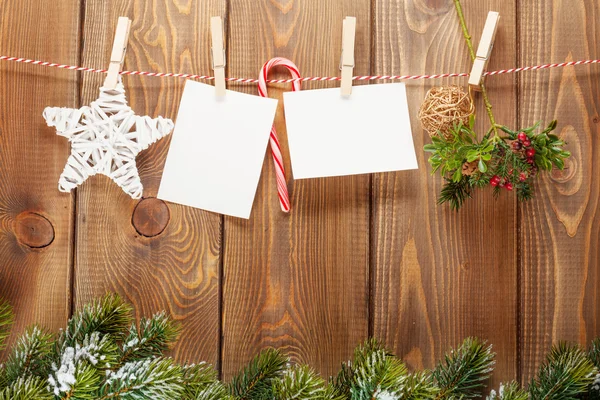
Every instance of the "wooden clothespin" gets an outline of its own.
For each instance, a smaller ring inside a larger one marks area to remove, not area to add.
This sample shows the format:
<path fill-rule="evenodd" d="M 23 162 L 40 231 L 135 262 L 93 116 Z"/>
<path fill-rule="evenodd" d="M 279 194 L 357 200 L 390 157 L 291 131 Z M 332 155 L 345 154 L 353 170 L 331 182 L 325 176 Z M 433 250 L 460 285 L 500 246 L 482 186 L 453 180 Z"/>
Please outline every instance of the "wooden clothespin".
<path fill-rule="evenodd" d="M 129 36 L 131 24 L 131 20 L 126 17 L 119 17 L 117 26 L 108 70 L 106 78 L 104 82 L 104 87 L 110 89 L 115 89 L 117 85 L 119 73 L 121 72 L 125 57 Z"/>
<path fill-rule="evenodd" d="M 481 90 L 481 85 L 483 81 L 483 74 L 486 69 L 493 47 L 499 21 L 500 17 L 498 12 L 489 11 L 488 15 L 477 51 L 475 60 L 470 74 L 468 83 L 471 88 L 478 91 Z"/>
<path fill-rule="evenodd" d="M 355 46 L 356 18 L 354 17 L 346 17 L 343 22 L 342 53 L 340 66 L 341 72 L 341 92 L 342 96 L 350 96 L 352 92 L 352 86 L 353 70 L 355 66 L 355 61 L 354 54 Z"/>
<path fill-rule="evenodd" d="M 215 89 L 217 97 L 224 97 L 226 92 L 225 75 L 226 58 L 225 49 L 223 38 L 223 28 L 222 17 L 216 16 L 211 18 L 212 52 L 212 66 L 215 77 Z"/>

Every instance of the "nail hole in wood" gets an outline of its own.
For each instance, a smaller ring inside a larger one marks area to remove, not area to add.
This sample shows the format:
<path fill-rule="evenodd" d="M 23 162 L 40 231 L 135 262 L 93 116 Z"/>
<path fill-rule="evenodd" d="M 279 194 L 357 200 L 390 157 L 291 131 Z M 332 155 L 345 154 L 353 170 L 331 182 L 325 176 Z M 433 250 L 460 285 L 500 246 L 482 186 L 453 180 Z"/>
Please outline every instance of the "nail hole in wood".
<path fill-rule="evenodd" d="M 167 204 L 162 200 L 155 198 L 143 198 L 137 205 L 134 210 L 132 217 L 132 225 L 140 235 L 147 237 L 155 237 L 162 233 L 165 229 L 170 219 L 170 213 Z"/>

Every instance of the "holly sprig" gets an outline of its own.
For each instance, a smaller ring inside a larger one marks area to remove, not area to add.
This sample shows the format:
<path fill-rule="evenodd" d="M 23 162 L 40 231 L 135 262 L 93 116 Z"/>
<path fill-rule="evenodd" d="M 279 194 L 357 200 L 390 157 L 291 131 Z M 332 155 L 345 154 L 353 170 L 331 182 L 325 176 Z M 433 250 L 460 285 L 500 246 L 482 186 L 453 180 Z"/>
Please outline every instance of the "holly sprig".
<path fill-rule="evenodd" d="M 491 185 L 494 189 L 494 195 L 498 196 L 502 190 L 515 191 L 519 200 L 524 201 L 533 197 L 533 180 L 538 176 L 540 171 L 550 171 L 554 168 L 564 170 L 565 160 L 572 154 L 562 148 L 566 143 L 552 132 L 556 129 L 557 121 L 553 121 L 539 133 L 539 122 L 532 126 L 514 131 L 505 126 L 495 125 L 480 141 L 474 129 L 474 118 L 470 117 L 468 125 L 459 123 L 451 128 L 448 135 L 433 135 L 431 144 L 424 145 L 424 151 L 432 153 L 429 159 L 432 169 L 432 174 L 439 172 L 446 181 L 441 191 L 438 204 L 449 203 L 453 209 L 459 209 L 466 199 L 470 198 L 474 189 L 481 188 Z M 501 131 L 506 135 L 499 135 Z"/>

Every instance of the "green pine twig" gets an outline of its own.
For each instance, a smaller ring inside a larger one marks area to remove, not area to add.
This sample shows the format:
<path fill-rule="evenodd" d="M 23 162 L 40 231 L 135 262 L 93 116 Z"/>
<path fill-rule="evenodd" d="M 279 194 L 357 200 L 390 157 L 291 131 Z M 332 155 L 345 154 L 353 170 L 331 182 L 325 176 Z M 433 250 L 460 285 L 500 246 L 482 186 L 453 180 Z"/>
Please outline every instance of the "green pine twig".
<path fill-rule="evenodd" d="M 583 394 L 587 393 L 597 374 L 598 370 L 586 354 L 579 346 L 561 343 L 553 347 L 544 364 L 541 366 L 536 379 L 530 383 L 529 392 L 532 398 L 538 400 L 565 399 L 565 400 L 576 399 Z"/>
<path fill-rule="evenodd" d="M 5 349 L 4 343 L 6 339 L 10 334 L 10 329 L 12 325 L 13 321 L 13 315 L 12 308 L 9 303 L 2 299 L 0 299 L 0 350 Z"/>
<path fill-rule="evenodd" d="M 484 383 L 489 377 L 495 364 L 494 358 L 495 356 L 490 346 L 476 338 L 467 338 L 457 350 L 453 350 L 445 355 L 444 361 L 433 371 L 433 375 L 440 389 L 436 399 L 450 399 L 459 398 L 466 399 L 478 397 L 480 396 L 479 390 L 484 387 Z"/>
<path fill-rule="evenodd" d="M 45 380 L 39 377 L 30 377 L 26 378 L 19 378 L 11 383 L 9 386 L 0 391 L 0 400 L 51 400 L 55 398 L 47 389 L 47 384 Z"/>
<path fill-rule="evenodd" d="M 12 348 L 4 367 L 5 371 L 5 379 L 9 382 L 17 381 L 20 378 L 35 376 L 42 378 L 47 378 L 47 371 L 49 367 L 50 357 L 53 350 L 53 346 L 52 335 L 35 326 L 26 331 L 17 341 Z"/>
<path fill-rule="evenodd" d="M 167 316 L 165 312 L 156 313 L 151 319 L 141 318 L 138 328 L 135 324 L 131 325 L 128 336 L 124 339 L 121 351 L 122 351 L 119 362 L 119 366 L 127 362 L 136 359 L 160 356 L 175 343 L 180 332 L 180 326 Z"/>
<path fill-rule="evenodd" d="M 289 358 L 281 354 L 278 350 L 272 349 L 268 349 L 263 351 L 258 355 L 242 370 L 232 380 L 230 387 L 230 392 L 237 400 L 267 400 L 272 398 L 273 385 L 273 381 L 280 378 L 283 374 L 286 367 L 289 362 Z"/>

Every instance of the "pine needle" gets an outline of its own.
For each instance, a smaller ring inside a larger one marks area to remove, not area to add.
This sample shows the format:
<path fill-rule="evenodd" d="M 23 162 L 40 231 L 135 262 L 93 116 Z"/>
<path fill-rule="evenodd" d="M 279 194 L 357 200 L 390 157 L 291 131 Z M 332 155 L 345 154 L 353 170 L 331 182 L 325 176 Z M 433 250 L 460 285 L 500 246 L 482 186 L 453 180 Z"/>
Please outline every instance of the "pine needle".
<path fill-rule="evenodd" d="M 95 332 L 99 333 L 103 335 L 110 334 L 116 338 L 123 337 L 129 326 L 131 325 L 133 308 L 130 304 L 124 302 L 118 294 L 109 294 L 104 297 L 89 304 L 84 306 L 82 310 L 76 312 L 68 322 L 66 330 L 64 331 L 60 341 L 62 345 L 72 346 L 85 337 Z"/>
<path fill-rule="evenodd" d="M 344 397 L 335 394 L 334 389 L 328 386 L 323 378 L 316 374 L 312 369 L 307 366 L 293 366 L 285 372 L 282 378 L 274 381 L 273 386 L 273 395 L 275 399 L 280 400 L 344 400 Z"/>
<path fill-rule="evenodd" d="M 486 346 L 486 343 L 474 338 L 467 338 L 457 350 L 453 350 L 445 355 L 445 359 L 433 372 L 433 376 L 441 390 L 435 399 L 448 399 L 461 398 L 466 399 L 480 397 L 479 391 L 484 387 L 484 383 L 489 377 L 495 364 L 494 358 L 495 354 L 491 351 L 491 346 Z"/>
<path fill-rule="evenodd" d="M 99 400 L 116 399 L 139 399 L 170 400 L 180 398 L 184 391 L 183 384 L 181 377 L 182 373 L 182 367 L 176 364 L 169 358 L 162 358 L 152 359 L 148 359 L 132 362 L 126 364 L 118 370 L 110 374 L 100 390 Z"/>
<path fill-rule="evenodd" d="M 124 340 L 120 362 L 121 365 L 129 361 L 141 358 L 154 357 L 161 355 L 175 343 L 180 332 L 180 327 L 164 312 L 155 314 L 151 319 L 143 318 L 140 321 L 139 328 L 134 324 L 130 327 L 128 336 Z"/>
<path fill-rule="evenodd" d="M 50 360 L 50 356 L 53 350 L 52 335 L 34 326 L 26 331 L 16 342 L 9 355 L 5 365 L 5 379 L 9 382 L 16 381 L 20 378 L 35 376 L 42 378 L 47 378 L 47 371 L 49 367 Z"/>
<path fill-rule="evenodd" d="M 7 337 L 9 336 L 11 327 L 13 322 L 13 315 L 12 308 L 9 303 L 1 299 L 0 300 L 0 350 L 5 349 L 4 343 Z"/>
<path fill-rule="evenodd" d="M 20 378 L 14 381 L 7 387 L 0 391 L 0 400 L 50 400 L 54 398 L 46 388 L 46 382 L 42 379 L 38 377 L 31 377 L 27 378 Z"/>
<path fill-rule="evenodd" d="M 531 382 L 529 389 L 532 398 L 542 400 L 558 399 L 567 400 L 576 400 L 580 395 L 585 394 L 592 383 L 593 383 L 598 370 L 582 349 L 575 345 L 570 345 L 565 343 L 561 343 L 553 347 L 545 363 L 541 366 L 536 379 Z"/>
<path fill-rule="evenodd" d="M 206 363 L 199 363 L 199 364 L 184 366 L 183 369 L 184 393 L 182 397 L 183 400 L 224 400 L 231 399 L 226 387 L 222 383 L 218 381 L 218 375 L 216 370 L 210 365 Z"/>
<path fill-rule="evenodd" d="M 289 362 L 289 358 L 281 354 L 278 350 L 272 349 L 268 349 L 263 351 L 250 362 L 248 366 L 238 373 L 232 380 L 230 387 L 230 392 L 237 400 L 272 400 L 272 389 L 273 381 L 281 377 L 286 367 Z"/>
<path fill-rule="evenodd" d="M 498 392 L 493 390 L 486 400 L 529 400 L 529 394 L 525 390 L 521 389 L 518 383 L 514 381 L 507 384 L 501 384 Z"/>

